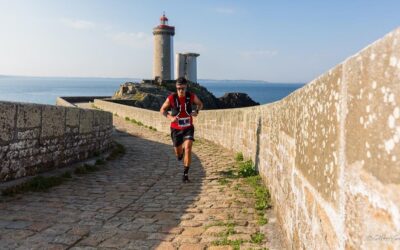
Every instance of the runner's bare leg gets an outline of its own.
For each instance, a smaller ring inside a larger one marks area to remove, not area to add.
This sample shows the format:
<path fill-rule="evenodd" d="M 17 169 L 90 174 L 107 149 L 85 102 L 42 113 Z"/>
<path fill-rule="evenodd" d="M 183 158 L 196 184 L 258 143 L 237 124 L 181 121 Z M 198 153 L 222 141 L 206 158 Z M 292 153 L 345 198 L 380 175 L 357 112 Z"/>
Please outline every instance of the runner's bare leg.
<path fill-rule="evenodd" d="M 182 155 L 183 149 L 183 145 L 182 147 L 183 144 L 177 147 L 174 147 L 175 154 L 177 158 L 181 155 Z"/>
<path fill-rule="evenodd" d="M 191 140 L 185 140 L 183 146 L 184 144 L 185 151 L 184 162 L 184 166 L 190 166 L 191 162 L 191 154 L 193 141 Z"/>

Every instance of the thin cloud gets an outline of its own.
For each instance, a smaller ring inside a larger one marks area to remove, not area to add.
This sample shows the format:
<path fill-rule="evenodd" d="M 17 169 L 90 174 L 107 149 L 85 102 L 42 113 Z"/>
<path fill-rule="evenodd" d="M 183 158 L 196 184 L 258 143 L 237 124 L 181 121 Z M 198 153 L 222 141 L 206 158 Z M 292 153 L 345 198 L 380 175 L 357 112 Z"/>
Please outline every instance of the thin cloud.
<path fill-rule="evenodd" d="M 115 33 L 110 35 L 110 37 L 116 44 L 128 46 L 134 48 L 143 48 L 150 47 L 152 43 L 151 42 L 151 36 L 143 32 L 118 32 L 120 33 Z"/>
<path fill-rule="evenodd" d="M 253 50 L 251 51 L 244 51 L 240 52 L 240 55 L 244 58 L 264 57 L 269 57 L 274 56 L 278 54 L 278 51 L 274 50 Z"/>
<path fill-rule="evenodd" d="M 216 13 L 227 14 L 234 14 L 236 11 L 234 9 L 230 8 L 215 8 L 214 11 L 218 12 Z"/>
<path fill-rule="evenodd" d="M 87 20 L 71 19 L 64 18 L 60 20 L 65 26 L 75 29 L 82 30 L 87 29 L 91 29 L 95 27 L 96 26 L 94 22 L 88 21 Z"/>

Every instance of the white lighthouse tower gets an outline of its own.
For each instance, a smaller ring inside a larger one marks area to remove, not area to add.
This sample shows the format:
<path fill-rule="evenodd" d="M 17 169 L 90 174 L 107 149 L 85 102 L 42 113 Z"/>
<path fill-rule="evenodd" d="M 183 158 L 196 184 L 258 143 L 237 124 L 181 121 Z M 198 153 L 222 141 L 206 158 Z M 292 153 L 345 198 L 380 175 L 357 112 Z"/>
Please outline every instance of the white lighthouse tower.
<path fill-rule="evenodd" d="M 160 20 L 160 24 L 153 29 L 154 41 L 154 46 L 153 69 L 153 78 L 161 80 L 174 80 L 173 69 L 174 64 L 173 61 L 173 37 L 175 33 L 175 26 L 168 26 L 168 19 L 164 13 Z"/>

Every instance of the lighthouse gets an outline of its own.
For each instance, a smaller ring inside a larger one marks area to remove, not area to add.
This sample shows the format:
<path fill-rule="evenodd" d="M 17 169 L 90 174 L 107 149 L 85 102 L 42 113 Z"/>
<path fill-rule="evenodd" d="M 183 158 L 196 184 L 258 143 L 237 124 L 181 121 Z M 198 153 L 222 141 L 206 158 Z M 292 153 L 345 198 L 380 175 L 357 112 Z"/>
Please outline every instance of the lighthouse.
<path fill-rule="evenodd" d="M 161 80 L 174 80 L 173 69 L 173 37 L 175 33 L 175 27 L 168 25 L 168 19 L 164 13 L 160 19 L 160 24 L 153 28 L 154 44 L 153 70 L 153 78 Z"/>

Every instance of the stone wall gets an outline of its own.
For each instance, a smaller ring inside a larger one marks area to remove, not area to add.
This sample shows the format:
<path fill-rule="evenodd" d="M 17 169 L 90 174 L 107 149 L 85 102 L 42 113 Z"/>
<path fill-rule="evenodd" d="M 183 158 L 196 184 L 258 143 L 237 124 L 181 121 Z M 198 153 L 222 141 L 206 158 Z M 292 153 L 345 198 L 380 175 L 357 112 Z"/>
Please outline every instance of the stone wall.
<path fill-rule="evenodd" d="M 73 104 L 78 103 L 82 103 L 93 102 L 95 98 L 96 99 L 104 99 L 111 98 L 111 96 L 72 96 L 68 97 L 57 97 L 56 101 L 56 105 L 58 106 L 73 107 L 77 107 Z"/>
<path fill-rule="evenodd" d="M 110 146 L 112 127 L 112 115 L 107 112 L 66 107 L 22 103 L 0 102 L 0 182 L 10 180 L 29 175 L 33 175 L 51 168 L 60 167 L 76 161 L 88 158 L 95 152 L 100 152 L 105 150 Z"/>
<path fill-rule="evenodd" d="M 208 111 L 202 111 L 195 121 L 196 130 L 195 136 L 208 139 L 233 150 L 243 152 L 245 156 L 254 160 L 263 178 L 270 189 L 281 225 L 285 232 L 289 249 L 400 249 L 400 85 L 400 29 L 397 29 L 319 77 L 282 100 L 271 104 L 248 108 Z M 169 132 L 168 121 L 157 112 L 145 110 L 99 100 L 95 100 L 95 105 L 103 109 L 138 120 L 161 131 Z"/>

